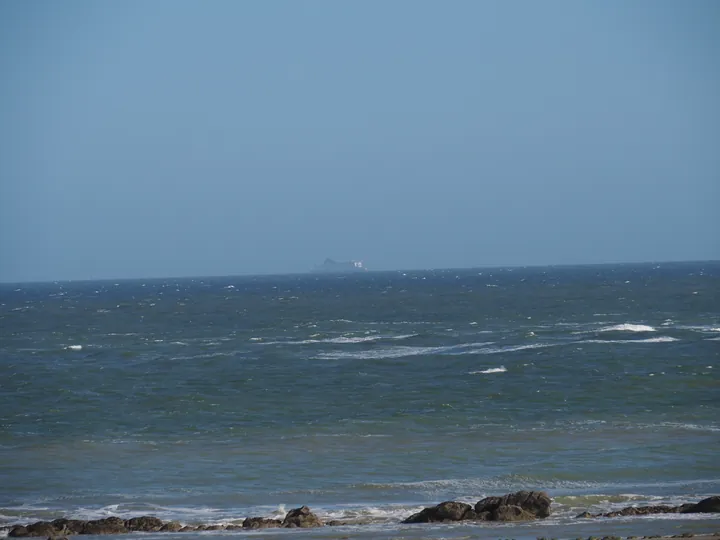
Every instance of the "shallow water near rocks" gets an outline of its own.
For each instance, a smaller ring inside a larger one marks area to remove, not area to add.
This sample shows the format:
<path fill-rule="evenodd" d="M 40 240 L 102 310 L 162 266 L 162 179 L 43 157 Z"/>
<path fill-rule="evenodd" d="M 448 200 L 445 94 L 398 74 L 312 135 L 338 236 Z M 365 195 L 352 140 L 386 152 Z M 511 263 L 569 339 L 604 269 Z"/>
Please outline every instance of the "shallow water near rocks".
<path fill-rule="evenodd" d="M 720 437 L 720 262 L 613 266 L 456 270 L 353 274 L 207 278 L 0 285 L 0 524 L 66 517 L 86 519 L 147 514 L 188 523 L 228 523 L 251 515 L 277 516 L 305 503 L 324 519 L 365 519 L 370 525 L 317 530 L 204 533 L 226 535 L 401 538 L 581 536 L 708 532 L 720 529 L 720 516 L 663 516 L 591 521 L 573 519 L 580 511 L 600 512 L 636 504 L 678 504 L 720 493 L 720 466 L 716 456 Z M 424 506 L 451 499 L 469 502 L 520 489 L 544 489 L 554 498 L 553 517 L 540 523 L 503 525 L 400 525 L 401 520 Z"/>

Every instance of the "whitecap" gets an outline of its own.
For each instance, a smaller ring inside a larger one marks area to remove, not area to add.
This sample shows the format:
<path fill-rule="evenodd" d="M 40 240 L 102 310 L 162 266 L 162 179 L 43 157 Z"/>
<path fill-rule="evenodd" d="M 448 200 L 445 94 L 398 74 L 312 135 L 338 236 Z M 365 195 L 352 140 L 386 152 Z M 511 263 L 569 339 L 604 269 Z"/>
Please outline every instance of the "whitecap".
<path fill-rule="evenodd" d="M 646 325 L 640 324 L 624 323 L 606 327 L 604 327 L 597 330 L 599 332 L 655 332 L 656 330 L 654 327 Z"/>
<path fill-rule="evenodd" d="M 83 346 L 81 345 L 69 345 L 64 348 L 67 350 L 73 350 L 77 351 L 82 350 Z"/>
<path fill-rule="evenodd" d="M 371 342 L 383 340 L 402 340 L 418 336 L 415 334 L 389 335 L 381 335 L 380 334 L 365 336 L 341 336 L 332 338 L 322 339 L 289 340 L 287 341 L 270 341 L 262 343 L 265 345 L 294 345 L 317 344 L 354 344 L 366 342 Z M 315 337 L 319 334 L 313 334 Z"/>
<path fill-rule="evenodd" d="M 602 340 L 596 339 L 584 340 L 576 343 L 584 344 L 588 343 L 603 344 L 626 344 L 641 343 L 645 344 L 650 343 L 667 343 L 680 341 L 680 339 L 669 336 L 660 336 L 651 338 L 631 340 L 633 339 L 625 340 Z"/>
<path fill-rule="evenodd" d="M 468 374 L 472 375 L 481 374 L 485 374 L 500 373 L 507 372 L 507 369 L 503 366 L 501 366 L 497 368 L 490 368 L 485 370 L 475 371 L 469 372 Z"/>
<path fill-rule="evenodd" d="M 561 345 L 561 343 L 532 343 L 534 344 L 517 345 L 479 349 L 470 352 L 474 354 L 487 354 L 510 353 L 525 350 L 546 348 Z"/>

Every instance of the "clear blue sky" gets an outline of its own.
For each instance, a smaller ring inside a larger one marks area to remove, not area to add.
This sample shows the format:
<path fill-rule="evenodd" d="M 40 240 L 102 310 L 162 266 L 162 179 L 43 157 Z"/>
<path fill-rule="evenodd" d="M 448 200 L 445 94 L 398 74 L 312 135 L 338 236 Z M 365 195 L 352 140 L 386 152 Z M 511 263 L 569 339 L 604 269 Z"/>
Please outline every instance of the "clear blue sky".
<path fill-rule="evenodd" d="M 44 1 L 4 0 L 0 12 L 0 281 L 301 272 L 326 258 L 362 259 L 373 269 L 720 259 L 720 3 L 714 0 L 674 1 L 353 1 Z"/>

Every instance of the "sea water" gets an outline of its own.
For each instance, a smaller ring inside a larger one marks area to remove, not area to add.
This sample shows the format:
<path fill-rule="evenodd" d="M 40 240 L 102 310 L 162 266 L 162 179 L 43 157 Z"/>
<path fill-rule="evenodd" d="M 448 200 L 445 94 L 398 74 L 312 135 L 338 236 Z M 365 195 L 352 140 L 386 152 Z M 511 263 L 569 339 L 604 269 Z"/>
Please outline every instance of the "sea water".
<path fill-rule="evenodd" d="M 689 503 L 720 492 L 720 262 L 700 263 L 419 271 L 356 274 L 194 278 L 0 285 L 0 525 L 64 517 L 84 519 L 149 514 L 186 523 L 238 523 L 247 516 L 282 517 L 288 509 L 306 504 L 323 519 L 363 519 L 367 525 L 305 531 L 224 532 L 215 535 L 391 538 L 580 536 L 590 534 L 662 534 L 720 530 L 719 515 L 669 515 L 599 520 L 575 519 L 580 511 L 600 512 L 631 505 Z M 469 502 L 522 489 L 546 490 L 554 500 L 551 518 L 528 524 L 401 525 L 401 520 L 423 507 L 451 499 Z"/>

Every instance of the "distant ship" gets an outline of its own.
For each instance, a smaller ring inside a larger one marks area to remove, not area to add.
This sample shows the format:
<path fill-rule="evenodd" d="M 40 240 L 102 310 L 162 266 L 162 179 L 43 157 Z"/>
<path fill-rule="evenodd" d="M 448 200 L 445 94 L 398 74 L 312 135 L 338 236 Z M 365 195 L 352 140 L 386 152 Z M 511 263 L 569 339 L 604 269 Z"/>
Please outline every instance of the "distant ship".
<path fill-rule="evenodd" d="M 351 273 L 366 272 L 367 270 L 362 261 L 347 261 L 339 262 L 329 258 L 328 258 L 320 265 L 315 266 L 313 272 L 318 273 Z"/>

